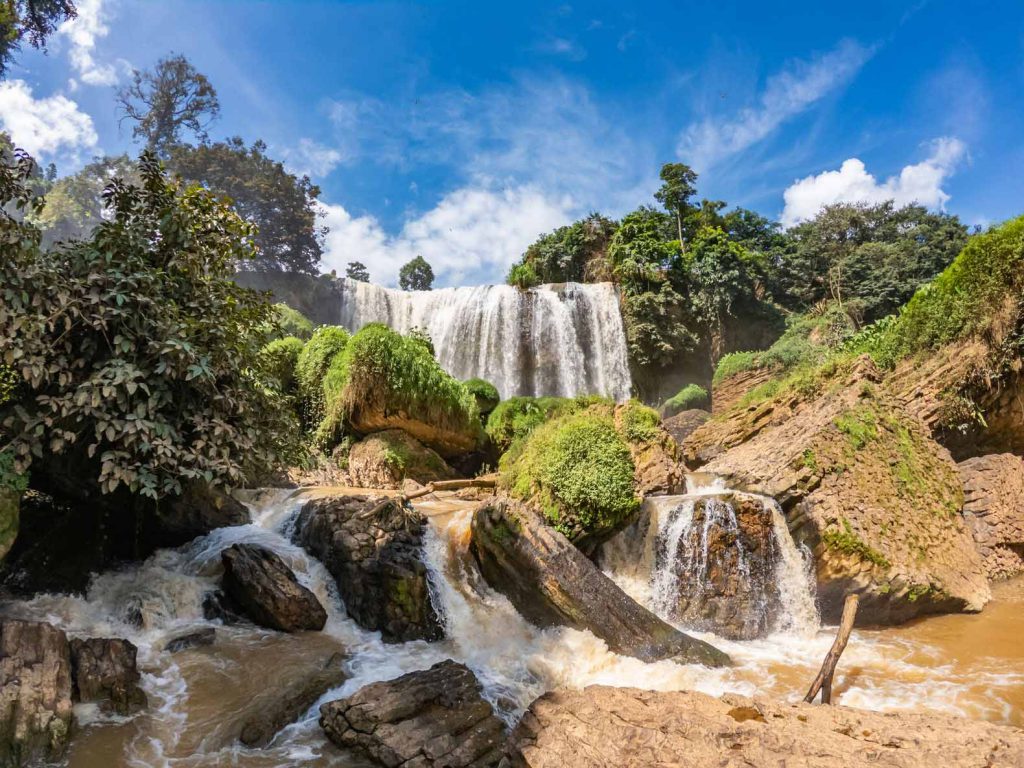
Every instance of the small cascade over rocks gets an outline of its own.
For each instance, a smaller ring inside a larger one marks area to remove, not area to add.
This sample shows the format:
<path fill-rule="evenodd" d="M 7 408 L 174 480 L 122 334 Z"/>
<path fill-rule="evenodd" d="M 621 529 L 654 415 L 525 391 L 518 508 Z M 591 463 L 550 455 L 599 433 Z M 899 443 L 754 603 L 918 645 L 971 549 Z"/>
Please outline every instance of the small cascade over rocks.
<path fill-rule="evenodd" d="M 503 399 L 514 396 L 572 396 L 595 393 L 621 401 L 629 398 L 631 386 L 625 333 L 613 284 L 608 283 L 544 285 L 524 291 L 504 284 L 407 292 L 342 278 L 338 283 L 341 294 L 341 324 L 353 332 L 372 322 L 381 322 L 404 334 L 417 327 L 430 334 L 440 365 L 458 379 L 483 378 L 494 384 Z"/>
<path fill-rule="evenodd" d="M 662 618 L 690 629 L 709 631 L 730 639 L 745 640 L 784 630 L 813 634 L 819 625 L 810 570 L 810 555 L 797 550 L 778 505 L 770 498 L 726 489 L 721 481 L 713 478 L 689 476 L 687 495 L 647 498 L 644 516 L 607 545 L 601 556 L 607 569 L 630 591 Z"/>

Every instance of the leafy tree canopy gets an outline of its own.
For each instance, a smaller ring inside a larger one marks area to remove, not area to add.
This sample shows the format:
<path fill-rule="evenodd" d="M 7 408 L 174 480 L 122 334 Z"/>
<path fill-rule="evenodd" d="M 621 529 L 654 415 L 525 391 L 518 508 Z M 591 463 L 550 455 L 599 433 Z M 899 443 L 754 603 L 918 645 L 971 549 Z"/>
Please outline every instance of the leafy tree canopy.
<path fill-rule="evenodd" d="M 241 138 L 235 137 L 222 142 L 197 146 L 177 145 L 170 148 L 168 167 L 186 179 L 200 183 L 209 189 L 227 196 L 237 212 L 256 227 L 255 242 L 257 250 L 255 257 L 238 265 L 239 269 L 295 272 L 316 275 L 322 254 L 322 241 L 327 229 L 318 224 L 318 198 L 321 190 L 305 176 L 298 177 L 288 172 L 282 163 L 267 157 L 265 142 L 257 141 L 247 148 Z"/>
<path fill-rule="evenodd" d="M 46 40 L 65 21 L 73 18 L 77 15 L 74 3 L 69 0 L 0 0 L 0 79 L 5 78 L 9 66 L 13 61 L 15 55 L 25 42 L 37 49 L 45 49 Z"/>
<path fill-rule="evenodd" d="M 73 480 L 108 493 L 121 488 L 154 498 L 179 492 L 188 479 L 235 485 L 297 457 L 297 427 L 281 396 L 271 388 L 259 354 L 276 316 L 266 297 L 232 283 L 233 265 L 254 255 L 250 226 L 228 207 L 199 186 L 184 187 L 166 179 L 154 154 L 142 155 L 139 186 L 115 179 L 104 194 L 109 213 L 90 238 L 42 252 L 37 229 L 3 218 L 4 261 L 0 262 L 0 346 L 5 364 L 14 369 L 23 383 L 24 395 L 0 408 L 5 435 L 0 450 L 12 450 L 22 471 L 32 463 L 33 477 L 66 477 L 70 465 L 85 467 L 85 476 Z M 32 202 L 25 188 L 25 161 L 15 167 L 2 163 L 0 202 L 27 207 Z"/>
<path fill-rule="evenodd" d="M 431 290 L 434 279 L 434 273 L 428 262 L 418 255 L 400 268 L 399 285 L 402 290 L 410 291 L 421 290 Z"/>
<path fill-rule="evenodd" d="M 361 282 L 370 282 L 370 275 L 365 265 L 361 262 L 357 261 L 349 262 L 346 268 L 346 276 L 347 278 Z"/>
<path fill-rule="evenodd" d="M 507 282 L 522 288 L 527 288 L 540 283 L 582 282 L 599 282 L 611 279 L 607 256 L 608 245 L 617 227 L 615 222 L 597 213 L 591 213 L 586 217 L 572 224 L 557 229 L 541 237 L 527 249 L 520 262 L 513 266 Z"/>
<path fill-rule="evenodd" d="M 660 177 L 663 183 L 654 196 L 676 220 L 678 240 L 683 241 L 684 237 L 683 225 L 691 210 L 690 198 L 696 194 L 697 174 L 687 165 L 680 163 L 670 163 L 662 166 L 660 173 Z"/>

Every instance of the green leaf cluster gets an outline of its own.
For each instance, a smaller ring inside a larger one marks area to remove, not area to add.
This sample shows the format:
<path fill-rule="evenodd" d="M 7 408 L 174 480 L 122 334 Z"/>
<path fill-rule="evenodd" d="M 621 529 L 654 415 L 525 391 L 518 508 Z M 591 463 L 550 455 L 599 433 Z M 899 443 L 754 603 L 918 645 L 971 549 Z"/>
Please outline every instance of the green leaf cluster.
<path fill-rule="evenodd" d="M 295 373 L 303 423 L 308 430 L 313 430 L 321 424 L 325 415 L 324 380 L 334 358 L 344 350 L 350 339 L 350 334 L 344 328 L 336 326 L 322 326 L 315 331 L 310 339 L 304 346 L 296 362 Z"/>

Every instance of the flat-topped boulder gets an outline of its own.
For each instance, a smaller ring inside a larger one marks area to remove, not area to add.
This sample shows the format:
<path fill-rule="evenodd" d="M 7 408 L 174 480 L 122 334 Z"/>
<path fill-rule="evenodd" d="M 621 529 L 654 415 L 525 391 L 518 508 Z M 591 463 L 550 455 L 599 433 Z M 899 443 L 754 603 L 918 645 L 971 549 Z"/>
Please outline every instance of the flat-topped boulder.
<path fill-rule="evenodd" d="M 553 690 L 534 701 L 510 737 L 507 750 L 507 768 L 650 768 L 657 765 L 702 768 L 782 766 L 789 768 L 929 768 L 936 766 L 984 766 L 988 768 L 1017 768 L 1024 764 L 1024 730 L 937 714 L 879 713 L 841 707 L 764 701 L 731 694 L 718 698 L 695 692 L 660 692 L 593 685 L 582 690 Z"/>
<path fill-rule="evenodd" d="M 486 768 L 499 764 L 505 739 L 504 726 L 482 694 L 479 682 L 468 667 L 447 659 L 425 670 L 410 673 L 393 680 L 367 685 L 348 698 L 322 704 L 320 723 L 330 740 L 341 747 L 352 749 L 381 766 L 417 768 Z"/>
<path fill-rule="evenodd" d="M 223 580 L 224 590 L 252 621 L 262 626 L 286 632 L 323 629 L 327 618 L 326 610 L 311 591 L 299 583 L 297 578 L 280 557 L 267 548 L 251 544 L 235 544 L 220 553 L 225 570 Z"/>
<path fill-rule="evenodd" d="M 430 599 L 427 570 L 423 560 L 423 543 L 426 521 L 421 514 L 398 503 L 379 497 L 343 495 L 310 500 L 301 510 L 295 527 L 294 541 L 323 563 L 334 578 L 348 615 L 363 628 L 380 632 L 385 642 L 403 642 L 416 639 L 437 640 L 443 636 L 442 627 Z"/>
<path fill-rule="evenodd" d="M 482 574 L 490 586 L 505 595 L 528 621 L 540 627 L 563 626 L 589 631 L 606 642 L 611 651 L 649 661 L 670 658 L 684 662 L 719 666 L 730 663 L 728 656 L 707 643 L 681 633 L 628 596 L 563 535 L 546 524 L 538 513 L 525 503 L 500 498 L 476 511 L 473 519 L 471 548 Z"/>

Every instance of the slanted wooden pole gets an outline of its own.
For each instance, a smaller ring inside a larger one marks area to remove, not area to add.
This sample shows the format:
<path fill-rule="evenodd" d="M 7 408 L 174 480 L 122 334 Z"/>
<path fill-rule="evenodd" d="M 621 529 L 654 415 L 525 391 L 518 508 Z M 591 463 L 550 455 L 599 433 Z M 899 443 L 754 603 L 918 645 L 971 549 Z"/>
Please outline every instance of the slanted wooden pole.
<path fill-rule="evenodd" d="M 825 659 L 819 672 L 804 699 L 806 703 L 811 703 L 820 690 L 823 704 L 831 704 L 832 684 L 836 667 L 841 655 L 846 647 L 853 628 L 859 600 L 858 595 L 853 594 L 846 596 L 837 635 Z"/>

